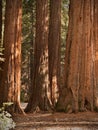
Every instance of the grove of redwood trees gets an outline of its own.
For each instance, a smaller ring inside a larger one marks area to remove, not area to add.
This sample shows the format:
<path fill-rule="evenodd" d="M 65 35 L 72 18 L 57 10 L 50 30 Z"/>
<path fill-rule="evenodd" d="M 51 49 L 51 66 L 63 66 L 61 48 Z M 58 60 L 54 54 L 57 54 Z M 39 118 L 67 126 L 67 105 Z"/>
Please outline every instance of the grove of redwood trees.
<path fill-rule="evenodd" d="M 61 66 L 60 61 L 61 53 L 61 36 L 60 32 L 61 26 L 61 0 L 36 0 L 36 21 L 35 32 L 34 55 L 34 61 L 32 66 L 33 72 L 31 79 L 30 92 L 30 96 L 27 107 L 25 108 L 25 112 L 32 112 L 41 110 L 44 111 L 57 110 L 55 111 L 73 112 L 86 111 L 88 110 L 93 111 L 98 109 L 97 98 L 97 88 L 98 80 L 97 82 L 98 77 L 97 70 L 98 63 L 97 59 L 98 47 L 98 17 L 97 19 L 98 11 L 98 0 L 70 0 L 69 13 L 69 21 L 67 37 L 66 41 L 65 60 L 65 66 L 63 74 L 64 85 L 62 85 L 60 81 L 61 75 Z M 6 0 L 4 36 L 4 55 L 5 59 L 1 81 L 0 88 L 0 107 L 3 102 L 13 102 L 12 112 L 18 113 L 23 112 L 20 106 L 20 102 L 21 70 L 21 35 L 22 27 L 21 29 L 22 15 L 22 0 Z"/>

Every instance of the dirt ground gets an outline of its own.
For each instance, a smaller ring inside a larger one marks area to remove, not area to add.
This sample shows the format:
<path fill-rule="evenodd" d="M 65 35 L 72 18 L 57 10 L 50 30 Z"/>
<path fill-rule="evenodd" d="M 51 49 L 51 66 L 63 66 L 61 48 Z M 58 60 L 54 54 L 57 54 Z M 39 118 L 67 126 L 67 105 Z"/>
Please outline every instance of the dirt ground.
<path fill-rule="evenodd" d="M 98 113 L 92 112 L 82 112 L 84 113 L 79 113 L 75 114 L 71 113 L 72 114 L 60 113 L 38 113 L 22 115 L 15 115 L 13 118 L 16 123 L 16 126 L 14 130 L 45 130 L 43 129 L 36 129 L 39 128 L 46 127 L 61 126 L 61 127 L 64 126 L 80 126 L 84 127 L 82 126 L 92 127 L 92 129 L 86 129 L 89 130 L 98 130 Z M 71 130 L 73 129 L 69 129 L 67 130 Z M 55 130 L 56 130 L 58 129 L 53 129 Z M 51 130 L 52 130 L 52 129 L 48 129 Z M 76 129 L 79 130 L 81 129 Z M 74 130 L 76 130 L 75 128 Z M 84 128 L 83 130 L 85 130 Z"/>

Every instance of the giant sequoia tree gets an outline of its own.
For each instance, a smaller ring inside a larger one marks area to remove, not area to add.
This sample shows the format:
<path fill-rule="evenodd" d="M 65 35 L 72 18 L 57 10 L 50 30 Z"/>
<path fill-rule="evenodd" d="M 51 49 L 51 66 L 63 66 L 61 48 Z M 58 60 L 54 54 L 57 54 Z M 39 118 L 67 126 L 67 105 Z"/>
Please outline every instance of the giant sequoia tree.
<path fill-rule="evenodd" d="M 49 28 L 48 48 L 49 50 L 49 81 L 50 85 L 49 83 L 50 89 L 52 105 L 53 103 L 54 107 L 56 103 L 59 95 L 58 93 L 60 84 L 59 82 L 60 74 L 60 31 L 61 27 L 60 29 L 61 25 L 61 0 L 55 1 L 57 0 L 50 0 L 50 13 Z"/>
<path fill-rule="evenodd" d="M 35 41 L 34 56 L 34 65 L 33 78 L 33 82 L 31 91 L 31 95 L 29 101 L 29 102 L 25 110 L 26 112 L 31 111 L 35 111 L 39 106 L 39 109 L 43 110 L 47 110 L 49 106 L 48 107 L 49 103 L 47 92 L 48 88 L 48 0 L 42 0 L 44 1 L 38 0 L 36 0 L 36 37 Z"/>
<path fill-rule="evenodd" d="M 97 18 L 98 13 L 98 9 L 97 4 L 98 6 L 98 1 L 96 0 L 95 3 L 94 17 L 94 27 L 93 25 L 94 29 L 94 36 L 95 50 L 95 74 L 96 78 L 95 76 L 96 80 L 96 87 L 97 91 L 96 89 L 97 96 L 98 98 L 98 16 Z"/>
<path fill-rule="evenodd" d="M 20 103 L 20 80 L 21 72 L 20 74 L 21 62 L 21 23 L 22 11 L 21 9 L 22 5 L 22 1 L 20 0 L 6 0 L 6 4 L 5 21 L 4 39 L 4 48 L 5 48 L 4 52 L 5 60 L 3 70 L 2 80 L 0 86 L 0 103 L 7 102 L 13 102 L 13 112 L 21 112 Z"/>
<path fill-rule="evenodd" d="M 98 0 L 90 0 L 92 1 L 86 0 L 70 0 L 69 19 L 69 24 L 67 40 L 66 46 L 65 65 L 65 76 L 64 74 L 65 80 L 65 85 L 62 91 L 60 91 L 60 97 L 57 106 L 57 110 L 61 110 L 68 111 L 68 109 L 70 109 L 75 112 L 88 110 L 88 109 L 92 111 L 95 109 L 96 105 L 96 82 L 95 67 L 97 50 L 96 48 L 98 44 L 98 17 L 97 19 L 98 13 Z"/>

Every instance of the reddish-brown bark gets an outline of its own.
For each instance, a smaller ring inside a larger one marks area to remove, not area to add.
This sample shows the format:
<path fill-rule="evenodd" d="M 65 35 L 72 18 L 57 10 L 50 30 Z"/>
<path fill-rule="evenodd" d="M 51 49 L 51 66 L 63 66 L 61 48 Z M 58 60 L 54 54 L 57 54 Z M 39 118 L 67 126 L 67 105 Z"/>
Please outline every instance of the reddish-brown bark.
<path fill-rule="evenodd" d="M 97 4 L 98 6 L 98 1 L 96 0 L 95 0 L 95 4 L 94 13 L 94 21 L 93 26 L 94 30 L 93 34 L 94 32 L 94 39 L 95 47 L 94 45 L 95 58 L 94 56 L 95 60 L 95 65 L 94 63 L 95 67 L 95 75 L 96 85 L 95 83 L 96 88 L 94 92 L 95 93 L 97 94 L 97 102 L 95 101 L 93 101 L 97 104 L 98 104 L 98 16 L 97 18 L 98 12 L 98 8 Z"/>
<path fill-rule="evenodd" d="M 50 13 L 49 28 L 48 49 L 49 47 L 49 83 L 51 84 L 49 84 L 51 92 L 50 91 L 51 95 L 51 100 L 54 107 L 57 102 L 59 94 L 58 92 L 59 90 L 60 84 L 59 79 L 60 81 L 60 37 L 61 21 L 61 0 L 55 1 L 57 0 L 50 0 Z"/>
<path fill-rule="evenodd" d="M 48 86 L 49 82 L 48 84 L 48 0 L 42 0 L 44 1 L 38 0 L 36 2 L 36 35 L 34 53 L 34 69 L 33 77 L 33 82 L 31 92 L 30 98 L 27 106 L 25 110 L 27 112 L 31 111 L 29 112 L 35 111 L 39 108 L 41 110 L 48 110 L 49 108 L 49 104 L 50 104 L 48 99 L 48 95 L 47 94 L 49 89 Z"/>
<path fill-rule="evenodd" d="M 20 85 L 21 71 L 21 26 L 22 8 L 22 1 L 20 0 L 6 0 L 6 4 L 5 21 L 4 39 L 4 49 L 5 47 L 4 54 L 5 60 L 3 70 L 2 79 L 0 87 L 0 101 L 1 103 L 6 102 L 13 102 L 13 104 L 12 111 L 18 113 L 22 112 L 21 108 L 20 107 Z"/>
<path fill-rule="evenodd" d="M 66 111 L 68 108 L 75 112 L 89 110 L 93 111 L 95 109 L 96 105 L 96 84 L 95 65 L 95 52 L 97 41 L 95 43 L 94 40 L 98 32 L 97 32 L 96 28 L 98 28 L 96 24 L 95 17 L 95 15 L 96 17 L 98 12 L 94 10 L 98 10 L 98 6 L 97 8 L 96 3 L 98 1 L 80 0 L 70 0 L 70 4 L 69 17 L 70 21 L 69 22 L 68 34 L 66 46 L 65 65 L 65 85 L 64 90 L 65 88 L 65 94 L 64 92 L 60 94 L 60 98 L 58 102 L 58 106 L 57 109 L 62 109 Z M 95 14 L 96 12 L 96 16 Z M 95 22 L 95 26 L 94 24 Z M 62 96 L 63 94 L 63 98 Z M 63 99 L 63 103 L 62 101 Z M 61 104 L 61 108 L 60 106 Z"/>

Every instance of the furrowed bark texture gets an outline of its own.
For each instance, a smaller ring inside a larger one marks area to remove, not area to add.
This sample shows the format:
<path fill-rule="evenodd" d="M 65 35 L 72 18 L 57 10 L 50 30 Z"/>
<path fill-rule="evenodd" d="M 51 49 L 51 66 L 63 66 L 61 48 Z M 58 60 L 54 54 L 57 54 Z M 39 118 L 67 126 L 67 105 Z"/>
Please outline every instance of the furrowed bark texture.
<path fill-rule="evenodd" d="M 58 93 L 60 85 L 59 81 L 60 77 L 60 36 L 61 20 L 61 0 L 55 1 L 57 0 L 50 0 L 50 14 L 49 29 L 49 39 L 48 37 L 49 41 L 48 39 L 49 44 L 48 42 L 49 52 L 49 83 L 51 84 L 49 84 L 51 92 L 51 100 L 54 107 L 55 105 L 56 104 L 58 99 L 59 93 Z"/>
<path fill-rule="evenodd" d="M 23 112 L 20 107 L 20 88 L 21 82 L 20 84 L 21 70 L 20 72 L 21 68 L 21 23 L 22 11 L 21 9 L 22 5 L 22 1 L 20 0 L 6 0 L 6 4 L 5 21 L 4 39 L 4 49 L 5 47 L 4 53 L 5 59 L 3 71 L 1 84 L 0 86 L 1 90 L 0 95 L 0 101 L 1 103 L 6 102 L 13 102 L 13 105 L 11 111 L 16 112 L 14 113 L 19 113 Z"/>
<path fill-rule="evenodd" d="M 30 97 L 29 102 L 25 110 L 26 112 L 30 112 L 37 111 L 39 109 L 44 111 L 49 109 L 50 105 L 48 98 L 48 83 L 49 85 L 48 78 L 48 0 L 42 0 L 44 1 L 38 0 L 36 2 L 36 37 L 35 42 L 34 63 L 34 72 L 33 77 L 32 92 Z"/>
<path fill-rule="evenodd" d="M 96 100 L 94 101 L 97 105 L 98 103 L 98 16 L 97 18 L 98 12 L 98 8 L 97 4 L 98 6 L 98 1 L 96 0 L 95 0 L 95 4 L 94 13 L 94 27 L 93 25 L 94 31 L 94 41 L 95 45 L 94 49 L 95 53 L 95 78 L 96 82 L 95 86 L 96 84 L 94 93 L 96 93 L 97 97 L 97 102 Z"/>
<path fill-rule="evenodd" d="M 96 72 L 95 74 L 96 54 L 97 42 L 98 26 L 98 19 L 96 18 L 98 14 L 98 8 L 96 5 L 98 4 L 97 0 L 93 1 L 94 0 L 88 1 L 90 0 L 74 0 L 70 0 L 69 19 L 69 24 L 67 40 L 66 46 L 65 65 L 65 84 L 63 93 L 62 90 L 60 96 L 57 106 L 57 110 L 61 110 L 59 109 L 66 111 L 72 110 L 74 112 L 89 110 L 93 111 L 95 108 L 97 104 L 96 103 Z"/>

